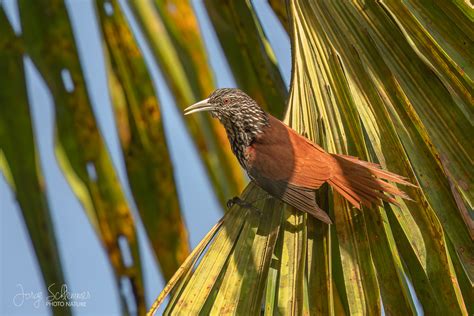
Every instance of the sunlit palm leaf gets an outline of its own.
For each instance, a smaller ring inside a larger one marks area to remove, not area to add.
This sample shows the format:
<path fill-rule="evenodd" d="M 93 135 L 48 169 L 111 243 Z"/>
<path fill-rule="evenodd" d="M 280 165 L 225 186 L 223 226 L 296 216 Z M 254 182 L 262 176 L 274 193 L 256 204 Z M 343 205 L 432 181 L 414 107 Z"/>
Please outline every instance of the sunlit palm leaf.
<path fill-rule="evenodd" d="M 335 83 L 341 80 L 336 77 L 339 65 L 349 86 L 351 99 L 337 102 L 322 112 L 323 117 L 334 105 L 344 110 L 343 105 L 350 104 L 353 99 L 364 128 L 372 143 L 368 148 L 369 152 L 374 150 L 377 159 L 386 164 L 390 170 L 407 175 L 411 173 L 407 158 L 401 159 L 406 151 L 414 169 L 426 193 L 432 191 L 433 181 L 441 182 L 436 193 L 443 192 L 441 188 L 449 188 L 443 173 L 433 174 L 439 168 L 434 157 L 422 151 L 426 146 L 423 141 L 416 146 L 410 146 L 416 138 L 427 141 L 428 135 L 418 136 L 419 130 L 413 130 L 410 138 L 403 138 L 404 132 L 412 127 L 413 111 L 410 105 L 411 118 L 406 115 L 399 121 L 399 116 L 405 112 L 410 101 L 403 95 L 402 88 L 407 86 L 421 94 L 430 94 L 430 83 L 424 86 L 411 82 L 402 82 L 407 76 L 396 78 L 400 73 L 391 73 L 390 63 L 401 62 L 405 65 L 412 63 L 419 64 L 417 55 L 408 44 L 403 54 L 411 54 L 409 58 L 401 59 L 395 56 L 400 51 L 390 51 L 390 47 L 381 50 L 375 43 L 382 37 L 402 32 L 395 27 L 388 31 L 376 25 L 374 32 L 381 32 L 380 37 L 373 38 L 370 32 L 363 32 L 373 24 L 363 21 L 363 16 L 376 16 L 384 21 L 379 23 L 385 26 L 393 24 L 382 12 L 379 4 L 366 4 L 364 7 L 349 3 L 331 3 L 321 2 L 313 6 L 305 5 L 301 11 L 314 13 L 312 28 L 322 43 L 319 47 L 327 47 L 327 51 L 315 49 L 323 57 L 315 64 L 324 65 L 320 68 L 331 69 L 326 78 L 319 78 L 318 82 L 327 82 L 317 94 L 323 97 L 316 101 L 318 105 L 331 103 L 332 94 L 336 97 L 347 95 L 341 86 Z M 454 275 L 444 242 L 439 241 L 442 235 L 441 228 L 431 209 L 417 190 L 409 194 L 417 199 L 418 203 L 406 202 L 407 207 L 393 208 L 396 219 L 415 221 L 418 228 L 405 231 L 410 242 L 417 245 L 415 249 L 424 249 L 419 255 L 429 255 L 430 260 L 426 263 L 420 258 L 431 282 L 436 283 L 434 292 L 427 296 L 436 301 L 445 308 L 449 306 L 459 306 L 462 311 L 463 303 L 459 295 L 457 282 L 451 282 Z M 457 227 L 456 232 L 451 231 L 453 237 L 461 244 L 461 249 L 471 249 L 459 254 L 469 257 L 473 254 L 469 236 L 457 212 L 451 212 L 447 221 L 451 221 L 452 228 Z M 448 190 L 442 200 L 433 192 L 434 203 L 428 199 L 435 211 L 445 220 L 444 211 L 456 209 L 455 201 Z M 348 141 L 353 134 L 354 125 L 357 121 L 348 119 L 346 127 L 350 123 Z M 420 284 L 414 280 L 415 288 L 419 291 L 420 299 L 426 294 Z M 403 38 L 398 38 L 389 45 L 397 46 L 407 41 Z M 391 120 L 398 125 L 397 129 L 386 130 Z M 399 105 L 396 115 L 385 117 Z M 360 145 L 364 142 L 359 136 L 354 145 Z M 402 139 L 405 150 L 398 143 L 397 136 Z M 434 75 L 429 71 L 425 71 L 425 76 L 429 78 Z M 423 178 L 427 174 L 430 181 L 429 186 Z M 445 226 L 449 236 L 450 224 L 445 222 Z M 426 308 L 434 308 L 430 302 L 425 302 Z M 464 266 L 468 272 L 470 268 L 466 259 Z M 408 270 L 413 270 L 417 265 L 408 265 Z M 373 45 L 360 48 L 361 43 Z M 419 236 L 410 235 L 417 231 L 421 232 Z M 378 268 L 378 274 L 387 270 Z M 445 124 L 455 124 L 452 119 Z M 432 78 L 424 82 L 436 82 Z M 402 254 L 407 248 L 400 247 Z M 385 308 L 388 300 L 383 298 Z M 353 41 L 354 34 L 360 35 Z M 375 260 L 378 252 L 373 251 Z M 375 118 L 373 113 L 381 113 Z M 422 168 L 425 172 L 417 173 Z M 420 217 L 427 217 L 421 222 Z M 368 229 L 375 227 L 368 224 Z M 437 89 L 447 89 L 441 86 Z M 392 143 L 387 142 L 392 137 Z M 375 234 L 369 231 L 369 236 Z M 405 104 L 405 109 L 400 109 Z M 400 209 L 402 214 L 397 214 Z"/>
<path fill-rule="evenodd" d="M 54 100 L 56 117 L 56 156 L 65 176 L 74 192 L 84 207 L 91 222 L 102 241 L 114 269 L 117 285 L 124 284 L 124 280 L 130 281 L 136 301 L 136 311 L 144 312 L 144 293 L 140 260 L 134 222 L 108 153 L 96 123 L 89 100 L 76 49 L 73 34 L 66 9 L 62 1 L 19 1 L 22 28 L 27 51 L 41 74 L 50 90 Z M 121 238 L 130 249 L 132 262 L 128 264 L 123 260 L 126 256 L 118 245 Z M 69 72 L 73 87 L 67 87 L 61 76 Z M 125 296 L 122 301 L 125 308 Z"/>
<path fill-rule="evenodd" d="M 349 93 L 342 71 L 339 67 L 337 58 L 327 43 L 321 42 L 320 37 L 315 37 L 311 30 L 319 31 L 318 19 L 313 16 L 310 8 L 295 2 L 291 9 L 295 12 L 294 28 L 295 46 L 294 68 L 296 72 L 292 86 L 293 88 L 290 100 L 291 109 L 289 113 L 290 121 L 301 133 L 306 134 L 322 143 L 330 151 L 355 155 L 366 159 L 362 146 L 364 142 Z M 404 304 L 408 290 L 397 276 L 389 246 L 386 242 L 384 234 L 392 235 L 389 231 L 385 233 L 383 225 L 375 226 L 366 225 L 364 218 L 374 218 L 374 223 L 382 223 L 378 210 L 373 210 L 369 216 L 363 217 L 349 208 L 346 202 L 336 195 L 334 199 L 334 212 L 337 236 L 332 242 L 337 247 L 331 255 L 335 270 L 340 263 L 342 267 L 342 278 L 336 274 L 336 281 L 345 294 L 344 299 L 350 313 L 380 314 L 379 286 L 385 287 L 379 284 L 374 266 L 378 257 L 382 263 L 382 251 L 372 258 L 370 250 L 370 241 L 369 237 L 377 233 L 384 237 L 377 241 L 387 254 L 388 263 L 385 270 L 378 271 L 379 275 L 395 270 L 391 275 L 393 279 L 391 284 L 394 294 L 399 294 L 398 312 L 406 310 L 410 303 Z M 384 301 L 384 307 L 391 312 L 396 312 L 393 306 Z M 306 117 L 307 121 L 300 122 L 300 116 Z M 379 232 L 371 232 L 377 226 Z M 309 62 L 309 56 L 312 56 L 313 62 Z M 347 124 L 352 121 L 352 126 Z"/>
<path fill-rule="evenodd" d="M 173 2 L 165 6 L 165 2 L 157 1 L 158 6 L 166 24 L 164 26 L 152 3 L 148 1 L 131 1 L 130 5 L 150 45 L 152 53 L 159 64 L 166 80 L 175 98 L 178 107 L 182 109 L 199 100 L 208 97 L 211 79 L 210 73 L 202 49 L 202 43 L 197 37 L 199 33 L 194 15 L 187 16 L 186 19 L 181 19 L 181 23 L 189 23 L 190 27 L 186 28 L 178 26 L 179 15 L 175 16 L 169 12 Z M 241 190 L 244 184 L 244 179 L 240 167 L 236 164 L 229 147 L 226 143 L 226 137 L 222 127 L 218 126 L 218 122 L 205 115 L 200 114 L 185 119 L 189 130 L 206 167 L 212 183 L 220 202 L 224 205 L 229 196 L 234 196 Z M 172 11 L 176 14 L 191 13 L 189 6 L 184 0 L 174 4 Z M 204 86 L 193 80 L 201 80 L 201 74 L 203 83 L 208 83 Z M 176 22 L 175 28 L 170 28 L 171 20 Z M 182 38 L 192 38 L 184 44 Z M 198 43 L 194 47 L 193 43 Z M 194 50 L 194 54 L 189 53 Z"/>
<path fill-rule="evenodd" d="M 455 120 L 462 132 L 464 128 L 471 128 L 474 120 L 473 99 L 474 90 L 473 85 L 474 69 L 472 56 L 474 32 L 472 26 L 474 11 L 462 2 L 455 3 L 447 2 L 436 4 L 432 6 L 421 6 L 414 1 L 404 5 L 396 2 L 389 2 L 383 7 L 387 12 L 403 29 L 413 42 L 409 42 L 422 57 L 428 67 L 437 74 L 452 97 L 442 108 L 444 112 L 439 114 Z M 434 128 L 427 127 L 438 149 L 441 164 L 450 182 L 450 186 L 459 210 L 471 232 L 471 237 L 474 238 L 474 222 L 471 215 L 467 210 L 473 208 L 473 173 L 469 170 L 473 163 L 472 159 L 473 149 L 472 143 L 460 143 L 446 151 L 441 145 L 436 144 L 436 139 L 439 135 L 432 134 L 431 128 L 435 130 L 442 123 L 438 121 Z M 447 130 L 451 129 L 453 124 L 448 121 Z M 445 102 L 440 99 L 434 105 L 438 105 Z M 459 146 L 468 146 L 462 149 L 458 154 Z M 462 198 L 458 191 L 464 196 Z M 451 140 L 447 140 L 448 145 Z M 457 157 L 460 153 L 461 157 Z M 467 201 L 467 205 L 463 198 Z"/>
<path fill-rule="evenodd" d="M 214 311 L 224 314 L 244 309 L 250 314 L 260 314 L 259 295 L 245 299 L 241 293 L 251 293 L 246 271 L 256 269 L 259 276 L 267 276 L 263 305 L 267 314 L 281 313 L 296 314 L 313 312 L 328 314 L 341 313 L 341 306 L 346 314 L 380 314 L 382 307 L 387 314 L 413 314 L 417 311 L 407 282 L 411 281 L 425 314 L 466 314 L 472 305 L 472 262 L 474 253 L 469 230 L 458 208 L 460 204 L 455 194 L 471 186 L 471 181 L 463 189 L 454 176 L 443 172 L 447 167 L 437 159 L 438 153 L 452 150 L 450 157 L 456 154 L 456 148 L 469 152 L 465 109 L 446 78 L 440 80 L 410 43 L 410 40 L 381 2 L 366 2 L 364 6 L 354 2 L 315 2 L 292 0 L 289 4 L 292 24 L 293 72 L 287 122 L 300 133 L 316 141 L 332 152 L 345 153 L 380 162 L 383 166 L 420 184 L 420 189 L 404 188 L 414 201 L 399 201 L 400 207 L 387 205 L 357 210 L 350 208 L 341 196 L 320 190 L 318 201 L 334 218 L 336 224 L 328 228 L 299 212 L 285 208 L 271 256 L 265 252 L 255 261 L 249 252 L 264 247 L 271 231 L 264 232 L 258 211 L 240 209 L 236 216 L 227 218 L 194 272 L 188 269 L 178 291 L 173 293 L 167 312 L 189 313 Z M 272 199 L 255 203 L 255 207 L 270 217 L 282 211 L 282 207 L 273 205 Z M 435 108 L 435 94 L 445 103 L 438 112 L 431 113 L 427 110 Z M 436 130 L 442 126 L 454 127 L 453 133 L 443 137 Z M 248 202 L 255 199 L 254 188 L 242 195 Z M 470 157 L 461 155 L 453 163 L 460 163 Z M 256 262 L 266 262 L 271 257 L 271 264 L 267 266 Z M 454 147 L 444 147 L 450 138 Z M 452 116 L 445 116 L 448 105 Z M 261 286 L 261 278 L 257 278 L 257 289 Z"/>
<path fill-rule="evenodd" d="M 275 224 L 281 220 L 281 211 L 271 211 L 282 207 L 280 202 L 275 208 L 275 200 L 260 200 L 255 205 L 262 210 L 261 214 L 258 210 L 242 209 L 236 206 L 232 208 L 199 264 L 180 291 L 175 292 L 165 313 L 173 314 L 177 313 L 190 314 L 199 312 L 206 313 L 218 313 L 223 314 L 247 310 L 252 315 L 261 308 L 261 300 L 266 281 L 266 273 L 270 264 L 270 260 L 277 233 Z M 261 198 L 265 194 L 259 189 L 251 185 L 242 196 L 251 201 Z M 224 278 L 225 273 L 229 273 L 230 278 Z M 248 304 L 250 296 L 252 303 Z M 247 265 L 248 260 L 253 263 Z M 259 248 L 260 252 L 254 253 Z"/>
<path fill-rule="evenodd" d="M 474 119 L 473 102 L 473 80 L 474 72 L 472 56 L 474 31 L 471 26 L 474 17 L 472 8 L 466 3 L 461 1 L 437 3 L 422 5 L 415 1 L 396 2 L 398 1 L 379 2 L 378 9 L 371 14 L 361 16 L 365 21 L 352 18 L 358 23 L 367 24 L 382 30 L 371 33 L 378 42 L 366 45 L 367 35 L 352 29 L 354 24 L 340 20 L 339 31 L 353 30 L 349 33 L 343 33 L 364 50 L 376 45 L 383 50 L 383 46 L 390 47 L 386 54 L 392 58 L 397 54 L 399 65 L 387 64 L 391 71 L 405 82 L 415 85 L 419 82 L 432 87 L 430 95 L 407 94 L 408 98 L 417 99 L 413 106 L 422 120 L 432 143 L 437 147 L 435 155 L 451 183 L 451 189 L 465 222 L 470 227 L 471 237 L 474 233 L 474 223 L 472 216 L 473 199 L 472 194 L 473 173 L 469 169 L 472 164 L 473 147 L 463 131 L 471 127 Z M 284 25 L 287 21 L 283 0 L 274 0 L 269 2 Z M 367 7 L 375 7 L 373 1 L 356 6 L 357 10 Z M 433 71 L 437 77 L 422 75 Z M 411 60 L 407 66 L 403 64 L 402 60 Z M 385 19 L 392 22 L 388 24 L 380 24 Z M 348 17 L 342 10 L 339 16 Z M 380 37 L 380 32 L 389 35 Z M 407 57 L 413 55 L 414 61 Z M 450 130 L 450 133 L 444 133 L 445 130 Z M 434 93 L 439 90 L 439 94 Z"/>
<path fill-rule="evenodd" d="M 168 280 L 174 273 L 189 253 L 187 234 L 180 212 L 178 197 L 173 176 L 173 170 L 167 147 L 162 124 L 162 119 L 153 87 L 145 62 L 121 11 L 117 1 L 97 0 L 97 7 L 107 48 L 107 58 L 110 62 L 109 73 L 110 89 L 117 119 L 117 124 L 131 189 L 145 228 L 161 267 L 164 277 Z M 107 11 L 106 2 L 110 7 Z"/>
<path fill-rule="evenodd" d="M 238 86 L 251 96 L 264 108 L 276 116 L 281 118 L 283 113 L 287 94 L 287 90 L 277 66 L 277 61 L 272 49 L 265 35 L 258 19 L 249 1 L 229 1 L 205 0 L 205 4 L 210 18 L 235 78 Z"/>
<path fill-rule="evenodd" d="M 0 33 L 3 34 L 0 40 L 0 142 L 0 169 L 11 187 L 19 204 L 43 277 L 46 288 L 53 292 L 59 291 L 62 285 L 66 284 L 63 274 L 55 234 L 45 193 L 45 185 L 41 170 L 33 133 L 27 95 L 24 69 L 22 56 L 23 52 L 21 41 L 15 35 L 1 6 L 0 7 Z M 53 314 L 58 315 L 70 314 L 69 306 L 53 305 Z"/>

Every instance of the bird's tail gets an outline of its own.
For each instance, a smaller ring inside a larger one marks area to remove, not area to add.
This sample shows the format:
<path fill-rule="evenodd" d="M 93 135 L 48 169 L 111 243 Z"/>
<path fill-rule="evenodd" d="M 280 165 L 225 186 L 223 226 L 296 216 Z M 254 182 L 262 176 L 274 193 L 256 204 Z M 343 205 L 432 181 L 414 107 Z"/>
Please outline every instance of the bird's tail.
<path fill-rule="evenodd" d="M 333 188 L 353 205 L 360 210 L 361 205 L 372 206 L 372 204 L 381 205 L 381 200 L 389 202 L 397 205 L 396 196 L 399 196 L 405 199 L 410 199 L 408 195 L 399 189 L 395 185 L 383 180 L 388 180 L 400 184 L 417 187 L 401 176 L 381 169 L 380 165 L 373 163 L 360 160 L 356 157 L 344 155 L 331 155 L 335 158 L 336 164 L 332 177 L 327 181 Z"/>

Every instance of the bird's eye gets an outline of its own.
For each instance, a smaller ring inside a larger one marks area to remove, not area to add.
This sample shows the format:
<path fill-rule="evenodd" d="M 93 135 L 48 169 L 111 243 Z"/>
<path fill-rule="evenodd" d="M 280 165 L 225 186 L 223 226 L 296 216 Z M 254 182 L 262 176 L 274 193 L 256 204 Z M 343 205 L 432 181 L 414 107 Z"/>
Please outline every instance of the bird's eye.
<path fill-rule="evenodd" d="M 225 98 L 224 100 L 223 98 L 223 103 L 226 104 L 230 103 L 229 102 L 229 99 Z"/>

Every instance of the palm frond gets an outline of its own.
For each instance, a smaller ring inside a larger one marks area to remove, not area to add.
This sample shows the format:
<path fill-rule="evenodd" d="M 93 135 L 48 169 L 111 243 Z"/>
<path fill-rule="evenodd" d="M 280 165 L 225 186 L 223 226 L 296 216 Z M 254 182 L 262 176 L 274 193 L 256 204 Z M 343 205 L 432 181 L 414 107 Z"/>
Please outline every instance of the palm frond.
<path fill-rule="evenodd" d="M 179 14 L 191 13 L 189 5 L 186 1 L 180 1 L 174 5 L 170 3 L 166 5 L 162 1 L 157 1 L 158 13 L 150 1 L 133 1 L 129 3 L 151 47 L 151 51 L 159 65 L 164 76 L 175 98 L 177 105 L 181 110 L 198 100 L 206 98 L 213 86 L 210 71 L 208 67 L 201 41 L 198 37 L 199 31 L 193 14 L 187 16 L 186 21 L 192 27 L 179 26 L 179 23 L 175 23 L 175 28 L 171 28 L 171 19 L 185 21 L 179 18 Z M 217 122 L 208 116 L 200 114 L 185 119 L 189 130 L 207 170 L 216 193 L 222 205 L 224 205 L 229 196 L 235 196 L 244 186 L 244 177 L 227 144 L 225 132 Z M 182 42 L 185 37 L 193 40 Z M 174 12 L 174 16 L 170 11 Z"/>
<path fill-rule="evenodd" d="M 272 49 L 265 35 L 258 19 L 249 1 L 232 1 L 226 2 L 211 0 L 205 0 L 205 6 L 225 54 L 238 86 L 245 91 L 265 109 L 278 117 L 283 116 L 287 90 L 277 66 L 277 61 Z"/>
<path fill-rule="evenodd" d="M 51 92 L 54 101 L 56 118 L 56 140 L 55 147 L 56 157 L 66 179 L 87 213 L 89 219 L 106 250 L 115 273 L 117 287 L 120 289 L 121 279 L 129 280 L 132 286 L 136 304 L 136 311 L 143 312 L 145 308 L 141 263 L 134 221 L 103 140 L 100 134 L 93 114 L 79 60 L 67 11 L 63 2 L 57 0 L 52 3 L 44 1 L 19 1 L 22 28 L 26 51 L 39 71 Z M 119 239 L 123 239 L 129 248 L 132 260 L 130 267 L 122 260 L 127 257 L 119 245 Z M 70 77 L 70 83 L 64 82 L 62 76 Z M 125 309 L 125 298 L 122 294 L 122 304 Z"/>
<path fill-rule="evenodd" d="M 48 288 L 52 291 L 58 290 L 65 282 L 49 207 L 46 197 L 46 187 L 39 162 L 39 157 L 35 143 L 28 101 L 22 56 L 23 50 L 21 39 L 17 38 L 12 29 L 1 6 L 0 9 L 0 33 L 3 34 L 0 40 L 0 98 L 0 169 L 11 187 L 20 206 L 23 218 L 27 227 L 44 281 L 44 288 Z M 71 311 L 68 306 L 53 305 L 53 315 L 70 315 Z"/>
<path fill-rule="evenodd" d="M 142 220 L 164 276 L 167 281 L 182 263 L 189 253 L 189 248 L 186 229 L 180 211 L 179 203 L 173 175 L 173 168 L 166 143 L 159 106 L 145 62 L 123 15 L 117 1 L 108 1 L 98 0 L 96 4 L 107 48 L 107 59 L 110 63 L 109 72 L 110 89 L 112 96 L 120 138 L 130 186 Z M 106 10 L 106 2 L 111 6 L 112 12 Z"/>

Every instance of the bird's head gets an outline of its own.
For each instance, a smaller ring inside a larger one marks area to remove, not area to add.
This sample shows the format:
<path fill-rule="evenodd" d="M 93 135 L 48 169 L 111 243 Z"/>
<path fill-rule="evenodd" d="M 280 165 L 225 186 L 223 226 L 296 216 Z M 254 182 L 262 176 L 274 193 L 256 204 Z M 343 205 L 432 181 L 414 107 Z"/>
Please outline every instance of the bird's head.
<path fill-rule="evenodd" d="M 239 89 L 233 88 L 216 89 L 208 98 L 190 106 L 184 110 L 184 114 L 186 115 L 202 111 L 209 111 L 213 117 L 218 118 L 225 127 L 228 128 L 232 125 L 238 125 L 242 127 L 252 127 L 252 125 L 257 125 L 254 127 L 259 127 L 268 123 L 268 119 L 267 115 L 254 100 L 245 93 Z"/>
<path fill-rule="evenodd" d="M 233 88 L 216 89 L 208 98 L 192 105 L 184 110 L 184 115 L 202 111 L 209 111 L 213 117 L 217 118 L 224 126 L 233 151 L 242 166 L 246 167 L 246 160 L 245 151 L 247 147 L 251 145 L 257 135 L 263 132 L 264 128 L 269 125 L 269 117 L 259 106 L 254 100 L 241 90 Z"/>

